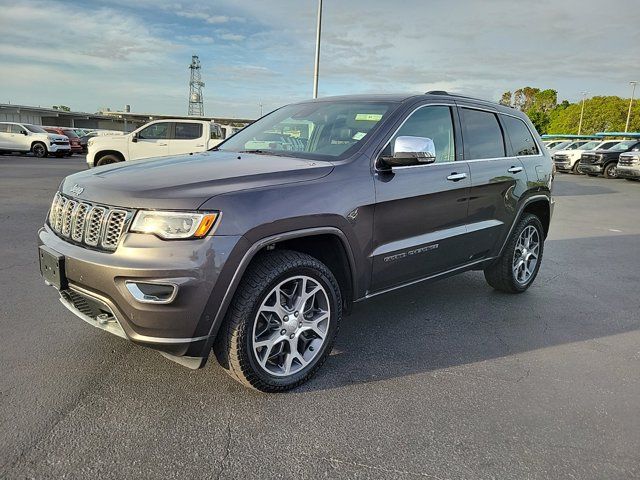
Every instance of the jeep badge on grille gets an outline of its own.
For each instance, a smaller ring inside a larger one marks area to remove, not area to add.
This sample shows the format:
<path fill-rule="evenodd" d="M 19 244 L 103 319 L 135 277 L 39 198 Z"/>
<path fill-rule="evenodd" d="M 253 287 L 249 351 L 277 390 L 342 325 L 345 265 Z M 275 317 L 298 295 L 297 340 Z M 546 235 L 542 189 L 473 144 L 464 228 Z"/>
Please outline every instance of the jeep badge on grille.
<path fill-rule="evenodd" d="M 70 189 L 70 193 L 74 194 L 74 195 L 78 196 L 82 194 L 85 188 L 77 184 L 73 184 L 75 185 Z"/>

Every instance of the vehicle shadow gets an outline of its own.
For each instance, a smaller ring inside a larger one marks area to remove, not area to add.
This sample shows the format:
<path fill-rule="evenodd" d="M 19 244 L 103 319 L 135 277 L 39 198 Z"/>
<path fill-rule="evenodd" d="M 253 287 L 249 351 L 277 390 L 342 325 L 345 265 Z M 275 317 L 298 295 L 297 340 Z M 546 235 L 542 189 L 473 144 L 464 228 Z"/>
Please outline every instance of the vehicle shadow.
<path fill-rule="evenodd" d="M 568 181 L 563 181 L 556 176 L 556 180 L 554 182 L 554 196 L 562 197 L 563 196 L 577 196 L 600 195 L 613 193 L 617 193 L 617 190 L 607 187 L 599 185 L 591 185 Z M 589 180 L 593 180 L 590 177 Z"/>
<path fill-rule="evenodd" d="M 485 282 L 482 272 L 470 272 L 438 282 L 417 285 L 383 295 L 357 305 L 352 315 L 344 318 L 332 355 L 314 380 L 301 387 L 297 391 L 325 390 L 352 384 L 373 382 L 503 357 L 559 345 L 590 340 L 640 329 L 640 317 L 633 299 L 640 281 L 640 255 L 632 255 L 624 259 L 611 258 L 610 251 L 639 253 L 640 235 L 620 235 L 565 240 L 547 241 L 541 272 L 533 285 L 525 294 L 513 295 L 493 291 Z M 580 265 L 564 265 L 555 258 L 570 259 L 576 250 L 594 252 L 587 262 Z M 597 269 L 600 262 L 611 262 L 607 269 Z"/>

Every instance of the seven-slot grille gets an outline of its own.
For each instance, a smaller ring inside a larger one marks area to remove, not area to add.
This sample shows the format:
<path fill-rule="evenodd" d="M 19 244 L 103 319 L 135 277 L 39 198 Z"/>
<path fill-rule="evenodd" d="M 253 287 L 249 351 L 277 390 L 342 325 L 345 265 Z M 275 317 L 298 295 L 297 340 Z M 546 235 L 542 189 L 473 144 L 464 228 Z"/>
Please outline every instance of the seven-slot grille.
<path fill-rule="evenodd" d="M 54 198 L 49 215 L 49 226 L 61 237 L 95 248 L 111 251 L 115 250 L 121 237 L 131 218 L 131 211 L 107 206 L 97 205 L 87 202 L 74 200 L 57 193 Z"/>

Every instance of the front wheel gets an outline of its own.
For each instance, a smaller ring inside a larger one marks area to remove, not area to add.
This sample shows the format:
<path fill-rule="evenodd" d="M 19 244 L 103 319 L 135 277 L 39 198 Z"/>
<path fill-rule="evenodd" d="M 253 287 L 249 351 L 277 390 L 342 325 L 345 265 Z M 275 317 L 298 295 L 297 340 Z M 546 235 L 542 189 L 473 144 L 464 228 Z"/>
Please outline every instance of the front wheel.
<path fill-rule="evenodd" d="M 333 274 L 324 264 L 309 255 L 293 251 L 277 250 L 261 254 L 248 268 L 239 286 L 217 338 L 214 349 L 221 366 L 235 379 L 248 387 L 267 392 L 275 392 L 289 390 L 307 381 L 322 365 L 331 351 L 342 314 L 341 292 Z"/>
<path fill-rule="evenodd" d="M 572 169 L 574 175 L 575 174 L 582 174 L 579 161 L 577 161 L 574 165 Z"/>
<path fill-rule="evenodd" d="M 36 142 L 32 147 L 32 152 L 36 158 L 43 158 L 47 156 L 48 152 L 46 147 L 43 143 L 39 142 Z"/>
<path fill-rule="evenodd" d="M 609 179 L 610 178 L 617 178 L 617 164 L 615 163 L 610 163 L 605 167 L 604 172 L 604 177 Z"/>
<path fill-rule="evenodd" d="M 484 270 L 485 279 L 494 289 L 509 293 L 522 293 L 532 284 L 538 273 L 542 259 L 544 244 L 544 230 L 538 217 L 532 214 L 525 214 L 516 225 L 500 258 Z"/>

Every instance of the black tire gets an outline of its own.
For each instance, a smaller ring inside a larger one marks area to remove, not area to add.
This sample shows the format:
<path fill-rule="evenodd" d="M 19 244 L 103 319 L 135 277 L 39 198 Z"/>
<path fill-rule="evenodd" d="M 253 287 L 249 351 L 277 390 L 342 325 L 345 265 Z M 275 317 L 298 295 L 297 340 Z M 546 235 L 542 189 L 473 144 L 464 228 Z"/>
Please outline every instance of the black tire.
<path fill-rule="evenodd" d="M 115 163 L 122 161 L 121 159 L 114 155 L 106 155 L 102 157 L 101 157 L 96 164 L 96 166 L 100 166 L 107 165 Z"/>
<path fill-rule="evenodd" d="M 501 257 L 484 270 L 485 278 L 489 285 L 497 290 L 508 293 L 521 293 L 527 290 L 537 276 L 543 256 L 544 244 L 544 230 L 539 218 L 532 214 L 527 213 L 519 220 L 510 237 L 504 249 Z M 514 257 L 516 253 L 516 245 L 521 234 L 528 226 L 533 226 L 537 231 L 539 242 L 540 242 L 537 262 L 531 275 L 526 282 L 521 283 L 514 277 L 513 268 Z"/>
<path fill-rule="evenodd" d="M 341 293 L 337 282 L 331 271 L 321 262 L 310 255 L 288 250 L 276 250 L 262 253 L 251 263 L 241 280 L 216 339 L 214 351 L 219 362 L 231 377 L 248 387 L 265 392 L 282 392 L 296 387 L 310 379 L 326 360 L 332 348 L 342 315 L 342 304 Z M 315 357 L 302 369 L 287 376 L 272 375 L 259 365 L 253 346 L 253 332 L 260 307 L 269 294 L 280 282 L 298 275 L 310 277 L 324 288 L 328 298 L 331 313 L 324 342 Z"/>
<path fill-rule="evenodd" d="M 611 162 L 604 167 L 603 173 L 605 178 L 609 179 L 613 179 L 617 178 L 617 163 L 613 162 Z"/>
<path fill-rule="evenodd" d="M 578 175 L 582 174 L 579 163 L 581 162 L 577 161 L 576 161 L 572 169 L 572 173 Z"/>
<path fill-rule="evenodd" d="M 31 150 L 34 156 L 38 158 L 43 158 L 47 157 L 48 153 L 48 152 L 47 148 L 45 144 L 41 142 L 35 142 L 32 146 Z"/>

